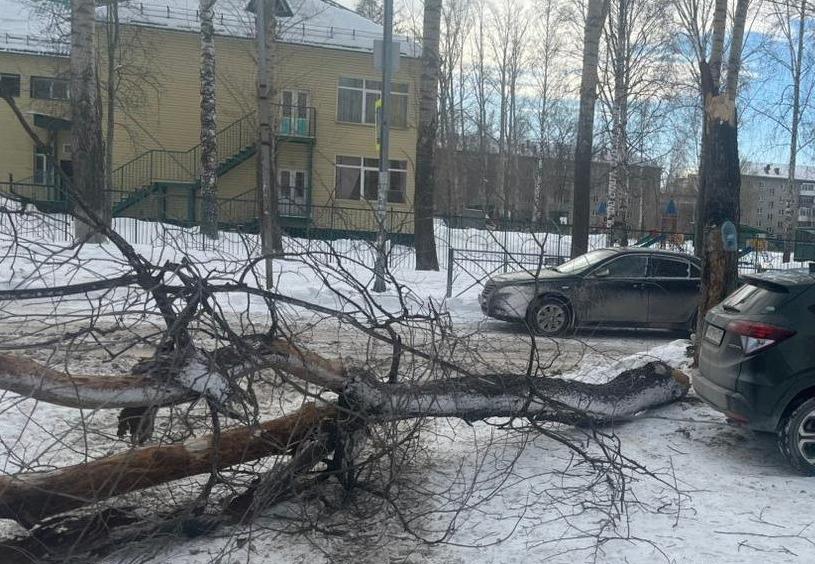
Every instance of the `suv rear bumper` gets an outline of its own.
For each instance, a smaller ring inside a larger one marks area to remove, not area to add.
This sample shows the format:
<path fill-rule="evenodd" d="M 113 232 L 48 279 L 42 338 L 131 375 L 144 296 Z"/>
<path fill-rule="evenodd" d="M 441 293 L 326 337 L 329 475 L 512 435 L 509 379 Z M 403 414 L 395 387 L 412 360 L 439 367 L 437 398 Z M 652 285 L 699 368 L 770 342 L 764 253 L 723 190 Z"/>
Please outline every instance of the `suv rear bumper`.
<path fill-rule="evenodd" d="M 692 381 L 694 390 L 699 397 L 717 410 L 722 412 L 731 420 L 756 431 L 776 432 L 777 418 L 760 413 L 755 410 L 753 403 L 746 398 L 741 392 L 728 389 L 718 385 L 707 378 L 699 371 Z M 752 393 L 747 394 L 756 397 Z M 744 386 L 743 382 L 740 386 Z"/>

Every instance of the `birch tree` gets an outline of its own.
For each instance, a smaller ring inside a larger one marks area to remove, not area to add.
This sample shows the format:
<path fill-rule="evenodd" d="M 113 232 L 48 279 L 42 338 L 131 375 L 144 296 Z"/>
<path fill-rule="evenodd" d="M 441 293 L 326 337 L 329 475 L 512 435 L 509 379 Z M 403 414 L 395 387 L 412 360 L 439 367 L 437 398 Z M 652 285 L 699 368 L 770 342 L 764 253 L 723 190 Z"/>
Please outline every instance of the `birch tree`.
<path fill-rule="evenodd" d="M 591 180 L 595 103 L 597 96 L 598 61 L 601 35 L 608 8 L 608 0 L 589 0 L 585 19 L 582 66 L 580 89 L 580 101 L 574 164 L 574 180 L 572 222 L 571 256 L 575 257 L 586 253 L 588 249 Z"/>
<path fill-rule="evenodd" d="M 95 24 L 95 3 L 91 0 L 71 0 L 71 52 L 70 59 L 71 81 L 71 138 L 73 169 L 73 182 L 76 192 L 80 194 L 91 210 L 109 226 L 111 221 L 112 210 L 105 188 L 105 155 L 101 124 L 101 101 L 99 97 Z M 90 242 L 100 242 L 104 239 L 93 226 L 86 214 L 78 212 L 75 218 L 75 237 L 79 240 L 86 240 Z"/>
<path fill-rule="evenodd" d="M 203 208 L 201 230 L 204 235 L 212 239 L 218 239 L 218 208 L 216 187 L 217 175 L 217 121 L 215 75 L 215 52 L 213 20 L 215 0 L 200 0 L 199 9 L 201 54 L 200 87 L 201 96 L 200 105 L 200 123 L 201 158 L 200 184 Z"/>
<path fill-rule="evenodd" d="M 282 235 L 279 218 L 278 199 L 276 186 L 275 159 L 274 114 L 272 110 L 274 75 L 275 18 L 272 7 L 264 0 L 260 0 L 255 3 L 256 9 L 256 25 L 258 55 L 257 82 L 258 147 L 257 156 L 257 171 L 262 253 L 266 256 L 266 286 L 272 285 L 272 267 L 271 256 L 282 249 Z"/>
<path fill-rule="evenodd" d="M 438 125 L 439 74 L 440 70 L 439 52 L 442 0 L 424 0 L 424 8 L 422 53 L 422 67 L 420 83 L 419 123 L 417 135 L 416 158 L 416 175 L 414 212 L 414 224 L 416 259 L 416 270 L 438 270 L 438 261 L 435 240 L 434 218 L 435 166 L 435 154 Z"/>
<path fill-rule="evenodd" d="M 775 107 L 761 112 L 766 115 L 774 109 L 783 111 L 782 115 L 773 117 L 774 121 L 787 133 L 789 141 L 788 168 L 784 199 L 785 205 L 783 212 L 783 235 L 785 239 L 783 261 L 789 263 L 793 249 L 798 215 L 800 195 L 795 181 L 798 153 L 808 144 L 806 140 L 802 143 L 800 133 L 802 121 L 809 107 L 813 86 L 811 78 L 813 61 L 806 43 L 808 10 L 813 7 L 806 0 L 798 0 L 797 3 L 773 3 L 770 9 L 775 24 L 774 29 L 780 36 L 782 45 L 777 48 L 773 41 L 768 47 L 767 52 L 773 64 L 778 66 L 790 75 L 791 97 L 785 91 Z M 779 47 L 782 53 L 776 52 Z"/>
<path fill-rule="evenodd" d="M 553 157 L 558 145 L 564 144 L 565 123 L 563 102 L 566 85 L 563 74 L 562 58 L 565 45 L 563 29 L 566 14 L 557 0 L 540 0 L 536 5 L 538 17 L 535 23 L 534 32 L 536 40 L 532 46 L 532 72 L 535 78 L 537 110 L 537 159 L 535 177 L 535 195 L 533 220 L 539 221 L 548 219 L 551 186 L 547 186 L 547 161 Z"/>

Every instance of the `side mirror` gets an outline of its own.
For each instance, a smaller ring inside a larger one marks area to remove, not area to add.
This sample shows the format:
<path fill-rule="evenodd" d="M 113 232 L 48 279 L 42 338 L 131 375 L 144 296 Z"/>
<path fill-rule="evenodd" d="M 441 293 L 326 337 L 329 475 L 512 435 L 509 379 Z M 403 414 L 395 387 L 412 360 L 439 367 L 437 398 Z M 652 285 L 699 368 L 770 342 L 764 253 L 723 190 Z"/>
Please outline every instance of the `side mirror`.
<path fill-rule="evenodd" d="M 593 276 L 597 278 L 601 278 L 608 277 L 610 274 L 610 270 L 607 268 L 603 268 L 594 272 Z"/>

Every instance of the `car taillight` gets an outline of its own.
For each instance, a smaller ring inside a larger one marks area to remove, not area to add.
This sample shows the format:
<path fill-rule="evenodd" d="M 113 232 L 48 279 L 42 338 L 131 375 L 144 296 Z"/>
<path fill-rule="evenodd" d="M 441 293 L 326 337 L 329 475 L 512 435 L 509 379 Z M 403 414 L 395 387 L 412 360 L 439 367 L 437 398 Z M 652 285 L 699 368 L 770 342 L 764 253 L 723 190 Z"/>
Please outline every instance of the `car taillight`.
<path fill-rule="evenodd" d="M 741 339 L 741 343 L 745 354 L 751 354 L 772 346 L 796 334 L 796 332 L 788 329 L 764 323 L 744 320 L 736 320 L 728 324 L 727 330 L 739 335 Z"/>

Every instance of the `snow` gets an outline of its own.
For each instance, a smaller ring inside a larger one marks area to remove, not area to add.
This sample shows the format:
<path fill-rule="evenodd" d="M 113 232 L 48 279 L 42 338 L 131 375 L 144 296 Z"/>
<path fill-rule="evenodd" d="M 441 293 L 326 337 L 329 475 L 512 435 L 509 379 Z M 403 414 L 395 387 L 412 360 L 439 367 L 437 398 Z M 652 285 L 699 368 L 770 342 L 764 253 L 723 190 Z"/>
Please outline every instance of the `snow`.
<path fill-rule="evenodd" d="M 746 162 L 742 167 L 742 175 L 752 176 L 766 178 L 773 178 L 786 181 L 789 169 L 789 164 L 760 163 L 756 162 Z M 795 179 L 799 181 L 815 181 L 815 166 L 805 165 L 796 165 L 795 172 Z M 768 165 L 770 170 L 765 170 Z"/>
<path fill-rule="evenodd" d="M 293 16 L 279 19 L 281 42 L 303 44 L 372 52 L 374 40 L 382 37 L 382 27 L 335 2 L 320 0 L 289 0 Z M 0 0 L 0 50 L 41 53 L 67 54 L 68 44 L 56 41 L 56 36 L 47 25 L 47 18 L 27 1 L 15 0 Z M 149 0 L 123 3 L 119 9 L 120 22 L 134 25 L 195 32 L 199 31 L 198 0 Z M 216 3 L 214 22 L 216 34 L 237 37 L 254 37 L 254 15 L 246 10 L 247 0 L 220 0 Z M 420 46 L 415 37 L 397 35 L 393 39 L 399 42 L 402 56 L 420 57 Z M 97 17 L 103 21 L 106 7 L 100 6 L 97 10 Z"/>
<path fill-rule="evenodd" d="M 438 504 L 418 507 L 428 537 L 439 536 L 452 523 L 452 535 L 447 541 L 429 546 L 404 533 L 397 516 L 385 509 L 348 526 L 344 510 L 322 504 L 320 495 L 282 504 L 250 528 L 228 528 L 215 535 L 189 540 L 162 538 L 113 556 L 110 561 L 204 563 L 226 554 L 224 561 L 271 561 L 283 563 L 353 562 L 360 564 L 394 561 L 438 563 L 573 562 L 808 562 L 815 551 L 812 512 L 815 496 L 811 480 L 793 473 L 775 447 L 773 438 L 728 426 L 721 415 L 691 396 L 688 400 L 643 413 L 633 420 L 602 429 L 619 440 L 624 454 L 648 467 L 659 479 L 640 476 L 626 484 L 627 511 L 618 521 L 604 525 L 607 516 L 593 504 L 602 502 L 602 484 L 585 491 L 593 472 L 575 462 L 573 453 L 558 442 L 537 433 L 526 435 L 483 423 L 441 419 L 430 422 L 422 435 L 428 458 L 415 463 L 416 478 Z M 0 467 L 7 475 L 24 468 L 43 470 L 126 449 L 126 443 L 115 437 L 116 411 L 80 411 L 35 402 L 7 392 L 0 397 L 0 427 L 3 446 Z M 689 342 L 665 333 L 626 331 L 583 331 L 574 338 L 539 340 L 541 358 L 553 360 L 549 375 L 589 382 L 604 382 L 626 369 L 659 359 L 693 376 L 685 350 Z M 412 290 L 407 305 L 417 311 L 431 300 L 439 307 L 448 307 L 459 330 L 473 332 L 480 356 L 506 370 L 526 364 L 528 337 L 521 328 L 483 319 L 475 299 L 481 287 L 465 274 L 474 261 L 457 268 L 453 299 L 445 299 L 446 274 L 413 272 L 403 251 L 395 248 L 394 276 Z M 120 255 L 110 244 L 85 246 L 81 251 L 83 269 L 70 270 L 48 255 L 56 249 L 48 243 L 71 230 L 50 215 L 49 223 L 20 230 L 28 255 L 0 267 L 0 288 L 76 283 L 119 275 L 127 271 Z M 256 241 L 225 233 L 217 249 L 203 249 L 196 231 L 119 218 L 116 227 L 134 243 L 138 251 L 159 264 L 186 256 L 208 261 L 212 278 L 245 262 L 244 242 L 254 249 Z M 313 271 L 298 261 L 275 261 L 275 279 L 284 293 L 330 307 L 348 308 Z M 132 356 L 109 362 L 103 351 L 90 347 L 77 358 L 76 370 L 91 373 L 120 372 L 132 365 Z M 358 276 L 369 276 L 370 250 L 358 242 L 340 241 L 332 244 L 345 255 L 342 265 Z M 358 354 L 360 343 L 350 342 L 345 333 L 328 331 L 311 335 L 314 345 L 342 354 Z M 27 313 L 49 315 L 58 306 L 60 316 L 87 307 L 88 302 L 35 300 L 25 305 Z M 479 230 L 449 230 L 438 224 L 438 238 L 463 239 L 489 256 L 490 237 Z M 22 342 L 23 328 L 5 320 L 14 311 L 7 302 L 0 309 L 0 336 L 6 349 Z M 264 304 L 229 294 L 220 305 L 261 319 Z M 310 509 L 325 527 L 294 535 L 280 533 Z M 217 382 L 202 382 L 203 365 L 192 364 L 189 381 L 218 394 L 227 390 Z M 509 234 L 508 243 L 518 248 L 534 249 L 532 234 Z M 392 312 L 401 306 L 394 285 L 378 302 Z M 166 488 L 145 494 L 152 504 L 175 499 Z M 578 441 L 587 439 L 584 430 L 556 426 L 556 431 Z M 8 250 L 6 218 L 0 218 L 0 257 Z M 287 239 L 288 248 L 327 248 L 326 244 Z M 544 244 L 548 253 L 569 242 L 553 237 Z M 477 485 L 463 508 L 452 500 Z M 337 284 L 352 297 L 360 296 L 358 288 Z M 171 420 L 163 414 L 157 424 L 165 432 Z M 281 409 L 275 400 L 267 400 L 268 414 Z M 61 363 L 60 352 L 50 362 Z"/>

